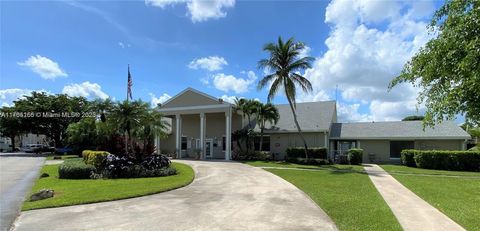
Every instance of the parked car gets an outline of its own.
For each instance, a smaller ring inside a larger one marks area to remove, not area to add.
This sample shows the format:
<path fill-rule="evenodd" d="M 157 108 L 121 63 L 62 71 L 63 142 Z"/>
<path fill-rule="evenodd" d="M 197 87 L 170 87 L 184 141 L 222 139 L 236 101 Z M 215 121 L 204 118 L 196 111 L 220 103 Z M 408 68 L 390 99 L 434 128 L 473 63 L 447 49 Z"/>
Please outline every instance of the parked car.
<path fill-rule="evenodd" d="M 20 149 L 23 151 L 29 153 L 49 152 L 53 152 L 55 149 L 51 147 L 47 146 L 43 144 L 27 144 Z"/>
<path fill-rule="evenodd" d="M 65 147 L 61 147 L 55 148 L 55 153 L 61 155 L 67 154 L 71 154 L 73 151 L 74 150 L 70 147 L 66 146 Z"/>

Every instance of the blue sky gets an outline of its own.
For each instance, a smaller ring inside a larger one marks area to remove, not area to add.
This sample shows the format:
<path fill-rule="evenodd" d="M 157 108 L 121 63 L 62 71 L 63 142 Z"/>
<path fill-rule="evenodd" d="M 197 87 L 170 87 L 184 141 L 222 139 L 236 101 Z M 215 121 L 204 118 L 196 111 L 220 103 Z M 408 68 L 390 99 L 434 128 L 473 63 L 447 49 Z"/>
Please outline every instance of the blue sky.
<path fill-rule="evenodd" d="M 235 96 L 266 100 L 267 91 L 256 91 L 256 84 L 266 71 L 257 69 L 257 61 L 267 56 L 261 49 L 265 43 L 276 40 L 279 35 L 285 38 L 292 37 L 307 44 L 308 48 L 304 53 L 316 58 L 313 68 L 303 73 L 314 84 L 314 93 L 307 95 L 299 93 L 298 101 L 335 100 L 335 90 L 338 85 L 338 109 L 340 118 L 345 121 L 395 120 L 409 114 L 417 114 L 415 97 L 418 89 L 406 85 L 387 93 L 386 87 L 405 62 L 430 38 L 425 28 L 433 12 L 439 6 L 439 2 L 355 1 L 245 1 L 225 0 L 195 1 L 146 0 L 113 2 L 99 1 L 76 2 L 72 1 L 18 1 L 1 1 L 0 105 L 10 105 L 13 100 L 33 90 L 42 90 L 52 93 L 64 93 L 95 98 L 111 97 L 120 100 L 126 97 L 127 64 L 130 64 L 133 78 L 133 96 L 154 104 L 174 95 L 187 87 L 192 87 L 229 101 Z M 285 103 L 285 99 L 280 95 L 274 102 Z"/>

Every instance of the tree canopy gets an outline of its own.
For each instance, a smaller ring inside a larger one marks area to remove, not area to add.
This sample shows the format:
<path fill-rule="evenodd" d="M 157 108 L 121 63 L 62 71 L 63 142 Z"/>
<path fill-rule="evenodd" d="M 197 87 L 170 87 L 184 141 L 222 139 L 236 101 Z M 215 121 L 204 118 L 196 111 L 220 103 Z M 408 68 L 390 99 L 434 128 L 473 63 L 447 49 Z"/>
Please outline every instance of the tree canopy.
<path fill-rule="evenodd" d="M 419 104 L 425 103 L 426 111 L 424 122 L 429 126 L 446 119 L 453 119 L 456 115 L 461 114 L 473 121 L 480 122 L 480 1 L 472 0 L 452 0 L 446 2 L 435 14 L 428 28 L 435 37 L 426 43 L 412 59 L 406 63 L 402 71 L 389 85 L 390 89 L 404 82 L 410 83 L 422 89 L 417 99 Z"/>
<path fill-rule="evenodd" d="M 408 116 L 402 119 L 402 121 L 413 121 L 424 120 L 424 116 L 414 115 L 410 115 L 412 116 Z"/>

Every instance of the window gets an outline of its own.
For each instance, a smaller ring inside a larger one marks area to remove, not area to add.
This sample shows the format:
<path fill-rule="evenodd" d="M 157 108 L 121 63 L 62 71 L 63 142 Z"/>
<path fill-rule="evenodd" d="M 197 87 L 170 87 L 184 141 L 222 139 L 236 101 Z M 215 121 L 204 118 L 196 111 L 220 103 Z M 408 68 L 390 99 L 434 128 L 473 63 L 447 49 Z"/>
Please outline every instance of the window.
<path fill-rule="evenodd" d="M 187 145 L 188 141 L 187 137 L 183 136 L 182 135 L 181 142 L 181 150 L 187 150 Z"/>
<path fill-rule="evenodd" d="M 407 149 L 414 149 L 414 142 L 412 141 L 390 141 L 390 158 L 400 158 L 400 154 L 402 150 Z"/>
<path fill-rule="evenodd" d="M 270 151 L 270 136 L 263 136 L 263 140 L 262 149 L 261 151 Z M 260 138 L 259 136 L 254 138 L 254 145 L 255 151 L 259 151 L 260 147 Z"/>

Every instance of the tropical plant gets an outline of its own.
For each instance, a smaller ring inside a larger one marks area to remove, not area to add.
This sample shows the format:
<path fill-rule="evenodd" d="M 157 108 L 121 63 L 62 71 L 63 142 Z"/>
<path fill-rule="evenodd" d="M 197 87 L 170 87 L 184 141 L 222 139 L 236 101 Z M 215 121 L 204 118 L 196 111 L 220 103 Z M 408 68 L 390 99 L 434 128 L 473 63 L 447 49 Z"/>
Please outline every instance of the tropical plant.
<path fill-rule="evenodd" d="M 293 37 L 284 42 L 279 36 L 277 43 L 269 43 L 264 46 L 263 50 L 269 53 L 270 57 L 259 61 L 258 67 L 262 69 L 267 69 L 272 71 L 272 73 L 267 75 L 260 80 L 257 87 L 259 90 L 265 88 L 266 86 L 270 86 L 267 100 L 270 103 L 282 88 L 290 106 L 293 116 L 294 121 L 305 148 L 305 156 L 308 160 L 307 144 L 297 119 L 296 111 L 296 86 L 300 87 L 303 92 L 312 92 L 312 86 L 309 80 L 302 76 L 299 72 L 311 67 L 311 62 L 315 59 L 312 57 L 300 57 L 300 53 L 305 49 L 305 45 L 300 42 L 295 42 Z"/>
<path fill-rule="evenodd" d="M 132 133 L 141 125 L 141 118 L 145 117 L 148 112 L 148 107 L 149 109 L 148 103 L 143 102 L 140 100 L 129 102 L 131 101 L 125 100 L 125 101 L 117 103 L 114 108 L 112 112 L 112 116 L 119 130 L 123 132 L 126 135 L 125 140 L 125 151 L 127 155 L 129 152 L 129 144 L 128 139 L 132 137 Z M 130 139 L 130 145 L 133 149 L 132 139 Z"/>
<path fill-rule="evenodd" d="M 144 152 L 147 150 L 149 152 L 153 151 L 154 144 L 152 142 L 157 135 L 161 137 L 166 137 L 167 135 L 165 131 L 170 126 L 166 121 L 162 119 L 163 117 L 161 113 L 150 108 L 147 112 L 143 113 L 139 121 L 139 126 L 137 130 L 136 128 L 136 133 L 139 138 L 143 141 L 143 148 Z M 151 153 L 143 153 L 146 154 L 151 154 Z"/>
<path fill-rule="evenodd" d="M 278 121 L 280 117 L 278 110 L 273 104 L 269 103 L 264 104 L 260 103 L 257 110 L 257 123 L 259 124 L 260 130 L 260 138 L 259 151 L 262 151 L 264 130 L 267 122 L 273 125 L 277 124 Z"/>

